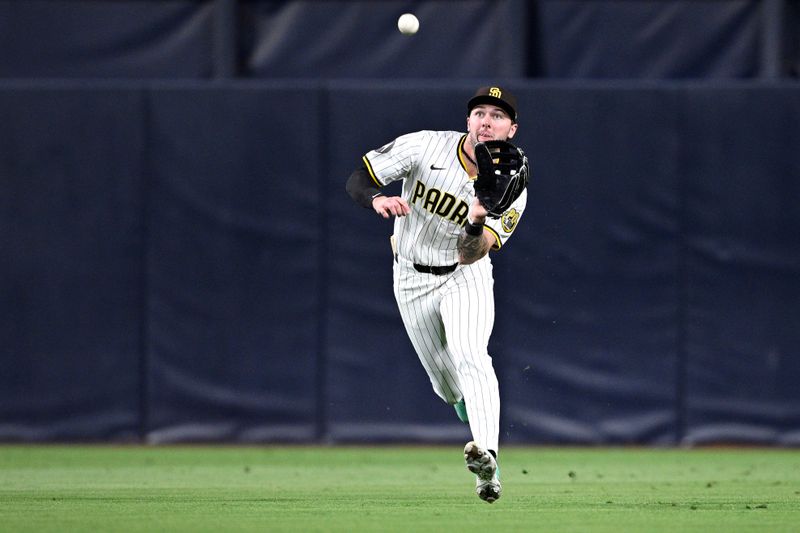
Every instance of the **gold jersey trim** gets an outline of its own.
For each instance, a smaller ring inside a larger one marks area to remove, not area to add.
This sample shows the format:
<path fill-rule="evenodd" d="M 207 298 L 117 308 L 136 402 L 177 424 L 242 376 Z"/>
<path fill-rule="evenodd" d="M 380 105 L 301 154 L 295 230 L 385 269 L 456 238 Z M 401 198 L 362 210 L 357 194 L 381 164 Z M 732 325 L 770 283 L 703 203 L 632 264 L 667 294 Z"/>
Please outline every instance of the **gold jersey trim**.
<path fill-rule="evenodd" d="M 470 176 L 468 171 L 466 162 L 464 158 L 465 154 L 463 147 L 465 143 L 467 138 L 465 133 L 461 138 L 458 144 L 457 149 L 457 156 L 460 163 L 463 169 L 468 176 L 470 180 L 475 180 L 478 176 Z"/>
<path fill-rule="evenodd" d="M 494 229 L 487 225 L 483 227 L 490 232 L 494 237 L 496 242 L 494 246 L 492 248 L 496 250 L 499 250 L 502 246 L 502 244 L 501 239 L 499 235 Z"/>
<path fill-rule="evenodd" d="M 370 163 L 365 154 L 362 158 L 363 162 L 364 162 L 370 176 L 378 187 L 383 187 L 383 186 L 379 181 L 376 176 Z"/>

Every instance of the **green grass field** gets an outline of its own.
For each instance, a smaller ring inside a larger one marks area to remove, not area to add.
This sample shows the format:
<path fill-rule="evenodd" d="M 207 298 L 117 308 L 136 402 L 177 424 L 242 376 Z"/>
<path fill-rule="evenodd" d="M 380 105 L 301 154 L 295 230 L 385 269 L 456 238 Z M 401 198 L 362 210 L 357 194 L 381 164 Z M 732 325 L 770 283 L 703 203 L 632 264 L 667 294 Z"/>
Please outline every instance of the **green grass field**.
<path fill-rule="evenodd" d="M 465 470 L 459 447 L 306 447 L 0 446 L 0 531 L 43 531 L 442 531 L 450 533 L 474 531 L 621 532 L 800 532 L 800 451 L 781 449 L 711 449 L 505 448 L 501 454 L 503 497 L 492 506 L 479 500 L 474 492 L 474 477 Z"/>

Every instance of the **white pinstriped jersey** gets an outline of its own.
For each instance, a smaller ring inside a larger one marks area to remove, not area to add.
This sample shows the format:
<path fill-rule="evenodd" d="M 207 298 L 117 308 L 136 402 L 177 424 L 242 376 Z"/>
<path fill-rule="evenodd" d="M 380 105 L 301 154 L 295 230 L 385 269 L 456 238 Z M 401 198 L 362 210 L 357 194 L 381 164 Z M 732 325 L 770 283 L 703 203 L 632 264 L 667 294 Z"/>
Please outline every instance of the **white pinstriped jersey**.
<path fill-rule="evenodd" d="M 382 147 L 367 153 L 363 159 L 372 178 L 381 187 L 403 178 L 402 195 L 412 209 L 406 217 L 395 217 L 394 231 L 398 254 L 414 263 L 432 266 L 452 265 L 458 262 L 457 241 L 474 197 L 473 179 L 467 172 L 462 146 L 466 139 L 466 134 L 453 131 L 430 131 L 426 130 L 403 135 Z M 485 225 L 495 236 L 497 248 L 501 247 L 513 232 L 526 206 L 528 191 L 524 191 L 500 219 L 487 218 Z"/>

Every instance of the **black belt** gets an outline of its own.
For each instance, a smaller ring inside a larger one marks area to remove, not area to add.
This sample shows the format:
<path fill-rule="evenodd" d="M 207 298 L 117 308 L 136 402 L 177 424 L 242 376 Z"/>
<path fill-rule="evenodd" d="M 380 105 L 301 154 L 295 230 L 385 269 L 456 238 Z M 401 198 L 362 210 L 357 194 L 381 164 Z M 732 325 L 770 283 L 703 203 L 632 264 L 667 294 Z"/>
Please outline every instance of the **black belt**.
<path fill-rule="evenodd" d="M 426 273 L 436 275 L 443 275 L 448 274 L 456 270 L 458 264 L 443 266 L 431 266 L 416 264 L 413 265 L 415 270 L 422 273 Z"/>

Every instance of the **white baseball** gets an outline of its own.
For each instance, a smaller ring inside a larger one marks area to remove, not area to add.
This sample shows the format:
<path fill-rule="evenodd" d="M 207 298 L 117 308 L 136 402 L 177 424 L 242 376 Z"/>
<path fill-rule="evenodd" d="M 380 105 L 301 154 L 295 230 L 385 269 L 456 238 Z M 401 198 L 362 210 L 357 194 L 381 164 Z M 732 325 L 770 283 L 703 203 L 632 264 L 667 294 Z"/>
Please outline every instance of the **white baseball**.
<path fill-rule="evenodd" d="M 399 17 L 397 24 L 398 28 L 400 32 L 406 35 L 413 35 L 418 31 L 419 27 L 419 21 L 417 17 L 413 14 L 409 13 L 405 13 Z"/>

